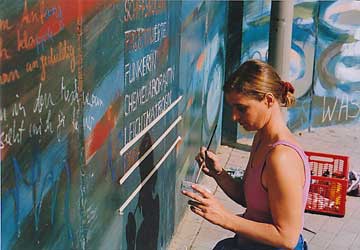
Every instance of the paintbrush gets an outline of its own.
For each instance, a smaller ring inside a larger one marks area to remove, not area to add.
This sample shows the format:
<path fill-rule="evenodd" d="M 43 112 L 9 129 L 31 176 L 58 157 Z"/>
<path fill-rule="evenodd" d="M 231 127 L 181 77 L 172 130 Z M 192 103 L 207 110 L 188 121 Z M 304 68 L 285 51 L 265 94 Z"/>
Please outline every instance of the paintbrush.
<path fill-rule="evenodd" d="M 211 136 L 210 140 L 207 146 L 205 153 L 205 158 L 203 163 L 200 167 L 196 178 L 195 181 L 196 184 L 198 181 L 203 168 L 204 167 L 207 156 L 207 152 L 210 148 L 212 141 L 216 131 L 217 125 L 218 124 L 216 124 Z"/>

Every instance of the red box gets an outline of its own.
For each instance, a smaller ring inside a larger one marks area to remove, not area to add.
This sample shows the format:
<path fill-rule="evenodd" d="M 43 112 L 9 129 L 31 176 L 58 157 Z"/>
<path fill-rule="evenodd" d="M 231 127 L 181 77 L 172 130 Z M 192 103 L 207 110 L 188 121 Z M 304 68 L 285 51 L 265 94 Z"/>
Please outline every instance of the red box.
<path fill-rule="evenodd" d="M 309 193 L 306 206 L 306 211 L 343 217 L 345 214 L 346 193 L 348 185 L 349 157 L 347 156 L 305 151 L 306 155 L 308 156 L 311 170 L 311 181 Z"/>

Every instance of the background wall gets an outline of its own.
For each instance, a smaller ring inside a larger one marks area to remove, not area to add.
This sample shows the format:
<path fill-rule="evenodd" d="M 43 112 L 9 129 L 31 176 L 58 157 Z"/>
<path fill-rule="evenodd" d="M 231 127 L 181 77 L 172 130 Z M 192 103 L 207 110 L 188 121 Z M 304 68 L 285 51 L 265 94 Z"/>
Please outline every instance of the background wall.
<path fill-rule="evenodd" d="M 221 88 L 224 77 L 227 2 L 189 1 L 153 1 L 65 0 L 15 1 L 5 0 L 0 3 L 0 94 L 1 202 L 1 249 L 165 249 L 186 206 L 186 199 L 179 194 L 180 181 L 195 175 L 194 156 L 200 146 L 207 143 L 215 125 L 221 121 L 222 99 Z M 221 127 L 219 125 L 212 147 L 216 148 L 220 141 Z"/>
<path fill-rule="evenodd" d="M 194 157 L 199 147 L 207 143 L 216 124 L 222 122 L 222 95 L 220 90 L 224 80 L 242 61 L 251 58 L 267 59 L 270 1 L 220 2 L 209 1 L 61 0 L 28 0 L 18 1 L 2 0 L 0 4 L 0 133 L 1 165 L 1 249 L 143 249 L 146 242 L 146 249 L 165 249 L 186 207 L 186 199 L 179 194 L 180 180 L 194 178 L 196 171 Z M 291 61 L 291 78 L 297 90 L 297 106 L 288 110 L 288 124 L 292 130 L 359 121 L 360 112 L 359 61 L 359 2 L 351 1 L 325 2 L 321 1 L 295 1 Z M 234 131 L 232 136 L 235 140 L 249 135 L 233 124 L 231 128 L 225 127 L 224 132 Z M 219 145 L 222 126 L 218 126 L 212 147 Z M 227 23 L 228 9 L 230 14 L 228 35 Z M 224 119 L 222 124 L 232 124 Z M 223 116 L 228 117 L 226 107 Z M 225 61 L 228 70 L 225 76 Z"/>
<path fill-rule="evenodd" d="M 290 73 L 290 81 L 295 85 L 297 102 L 295 106 L 288 110 L 288 126 L 294 131 L 342 123 L 359 122 L 360 114 L 360 93 L 359 64 L 360 60 L 359 47 L 360 2 L 345 0 L 339 1 L 313 1 L 295 0 L 294 5 L 294 12 L 292 42 Z M 228 58 L 228 69 L 235 69 L 240 63 L 252 58 L 268 61 L 268 39 L 270 19 L 271 0 L 264 1 L 248 1 L 232 3 L 239 6 L 243 13 L 241 21 L 237 14 L 232 15 L 230 10 L 229 24 L 236 22 L 242 26 L 242 30 L 238 29 L 234 30 L 229 29 L 229 41 L 232 40 L 228 47 L 228 51 L 237 50 L 235 45 L 241 43 L 241 56 Z M 238 126 L 236 139 L 253 136 Z M 228 70 L 227 76 L 233 71 Z"/>

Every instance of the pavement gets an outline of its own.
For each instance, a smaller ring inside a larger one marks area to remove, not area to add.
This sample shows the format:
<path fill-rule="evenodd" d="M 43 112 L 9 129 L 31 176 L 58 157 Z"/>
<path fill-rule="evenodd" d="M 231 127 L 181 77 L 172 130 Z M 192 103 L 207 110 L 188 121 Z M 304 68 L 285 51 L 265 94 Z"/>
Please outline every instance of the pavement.
<path fill-rule="evenodd" d="M 338 217 L 309 213 L 305 213 L 304 228 L 309 229 L 302 232 L 309 246 L 309 250 L 360 250 L 360 197 L 347 196 L 346 203 L 346 211 L 344 217 Z M 311 151 L 342 155 L 346 155 L 350 157 L 350 169 L 360 172 L 360 123 L 353 123 L 355 124 L 342 125 L 320 128 L 315 128 L 310 131 L 302 131 L 295 134 L 300 143 L 306 151 Z M 211 250 L 222 238 L 232 237 L 234 233 L 223 229 L 210 223 L 188 210 L 187 210 L 176 231 L 168 247 L 168 250 Z M 250 152 L 226 146 L 220 146 L 217 152 L 225 169 L 245 169 Z M 228 209 L 237 214 L 243 213 L 245 209 L 228 198 L 218 186 L 214 180 L 204 175 L 201 180 L 200 183 L 208 188 L 223 204 Z M 251 139 L 247 142 L 242 140 L 242 144 L 251 144 Z"/>

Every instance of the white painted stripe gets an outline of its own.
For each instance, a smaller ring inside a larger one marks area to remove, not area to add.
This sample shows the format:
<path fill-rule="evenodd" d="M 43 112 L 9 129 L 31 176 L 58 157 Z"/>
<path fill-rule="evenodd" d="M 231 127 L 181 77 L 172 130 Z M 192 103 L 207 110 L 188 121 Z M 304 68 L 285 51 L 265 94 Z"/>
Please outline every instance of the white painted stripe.
<path fill-rule="evenodd" d="M 118 210 L 119 214 L 122 215 L 124 210 L 137 194 L 145 185 L 155 172 L 159 169 L 162 164 L 166 159 L 177 144 L 181 139 L 181 138 L 179 135 L 178 137 L 166 153 L 156 165 L 148 175 L 133 192 Z"/>
<path fill-rule="evenodd" d="M 132 146 L 146 133 L 163 117 L 182 99 L 182 96 L 178 97 L 168 108 L 155 119 L 143 130 L 138 134 L 129 142 L 120 150 L 120 154 L 121 156 Z"/>
<path fill-rule="evenodd" d="M 179 116 L 169 127 L 147 151 L 146 151 L 142 157 L 137 160 L 119 181 L 120 185 L 124 183 L 125 181 L 131 174 L 140 164 L 160 143 L 170 132 L 178 123 L 178 122 L 182 120 L 182 116 Z"/>

